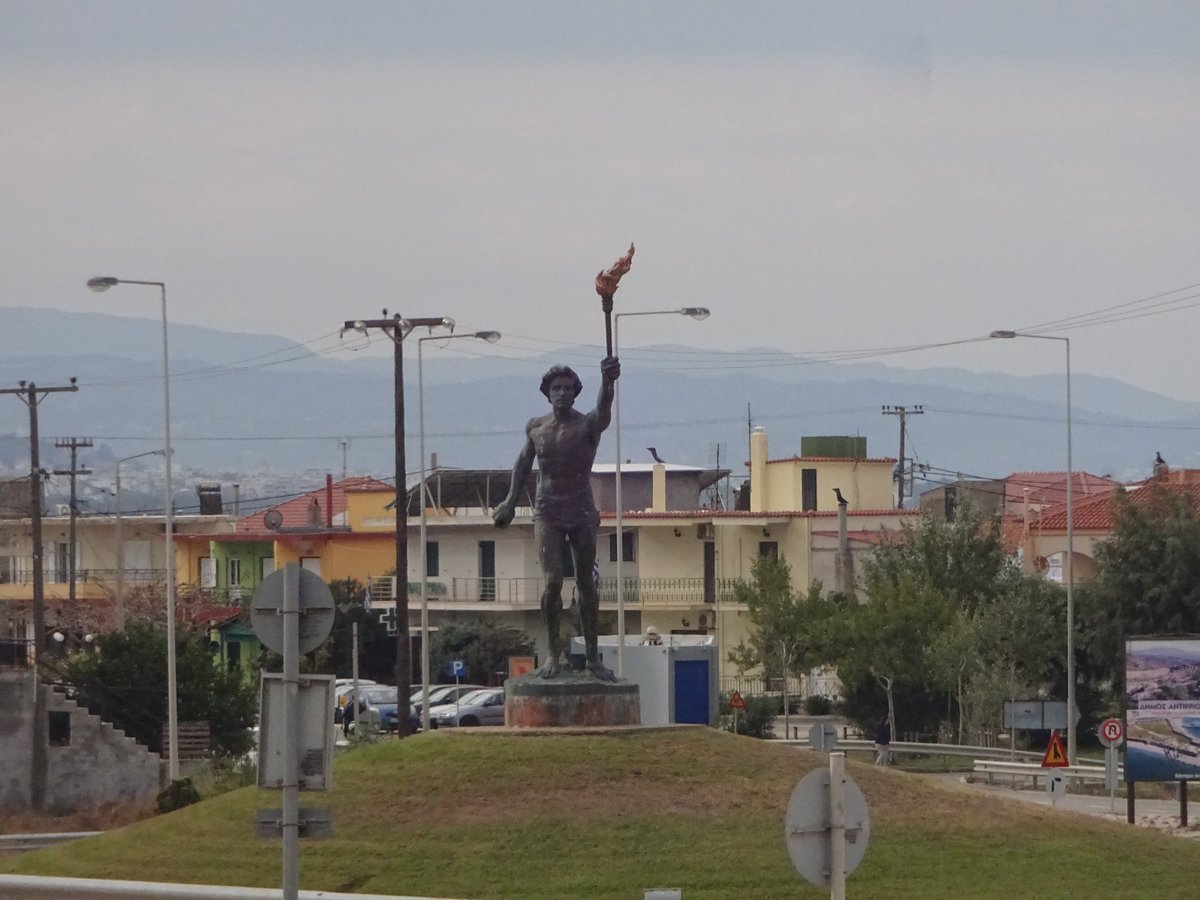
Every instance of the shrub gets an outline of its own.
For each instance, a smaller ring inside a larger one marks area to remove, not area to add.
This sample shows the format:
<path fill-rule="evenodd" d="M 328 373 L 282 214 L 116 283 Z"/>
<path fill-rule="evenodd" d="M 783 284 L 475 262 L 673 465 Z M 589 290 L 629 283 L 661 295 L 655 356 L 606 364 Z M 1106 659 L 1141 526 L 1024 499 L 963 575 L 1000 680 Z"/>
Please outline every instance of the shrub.
<path fill-rule="evenodd" d="M 200 802 L 201 795 L 190 777 L 173 781 L 156 797 L 156 808 L 159 813 L 167 813 Z"/>
<path fill-rule="evenodd" d="M 746 708 L 736 712 L 736 734 L 759 738 L 770 737 L 772 721 L 782 705 L 779 695 L 757 695 L 744 698 L 746 702 Z M 728 697 L 722 697 L 722 715 L 730 717 L 729 730 L 735 730 L 733 712 L 728 703 Z"/>
<path fill-rule="evenodd" d="M 832 701 L 827 697 L 820 695 L 812 695 L 805 698 L 804 703 L 804 710 L 806 714 L 816 716 L 828 715 L 832 713 L 833 707 Z"/>

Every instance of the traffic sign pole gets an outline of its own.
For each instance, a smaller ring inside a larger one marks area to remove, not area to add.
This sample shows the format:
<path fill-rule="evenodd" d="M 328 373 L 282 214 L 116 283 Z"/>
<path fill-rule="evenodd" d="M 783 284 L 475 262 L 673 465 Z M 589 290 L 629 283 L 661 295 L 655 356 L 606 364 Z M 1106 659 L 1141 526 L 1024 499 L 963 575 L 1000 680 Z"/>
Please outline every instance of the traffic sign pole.
<path fill-rule="evenodd" d="M 284 900 L 297 900 L 299 888 L 299 772 L 297 749 L 299 729 L 299 652 L 300 566 L 285 566 L 282 609 L 283 629 L 283 676 L 285 696 L 284 715 L 284 732 L 286 739 L 284 754 L 284 779 L 282 803 L 282 882 Z"/>
<path fill-rule="evenodd" d="M 845 836 L 846 815 L 845 802 L 845 753 L 841 751 L 830 752 L 830 828 L 831 900 L 845 900 L 846 857 Z"/>

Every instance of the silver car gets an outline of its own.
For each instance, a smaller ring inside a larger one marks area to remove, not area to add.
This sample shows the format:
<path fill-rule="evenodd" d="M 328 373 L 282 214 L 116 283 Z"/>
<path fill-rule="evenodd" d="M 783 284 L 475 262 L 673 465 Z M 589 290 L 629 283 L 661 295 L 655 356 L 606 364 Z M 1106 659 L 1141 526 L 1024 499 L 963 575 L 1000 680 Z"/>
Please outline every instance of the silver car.
<path fill-rule="evenodd" d="M 503 688 L 486 688 L 465 695 L 459 698 L 458 702 L 430 708 L 430 727 L 466 727 L 484 725 L 504 725 L 505 693 Z"/>

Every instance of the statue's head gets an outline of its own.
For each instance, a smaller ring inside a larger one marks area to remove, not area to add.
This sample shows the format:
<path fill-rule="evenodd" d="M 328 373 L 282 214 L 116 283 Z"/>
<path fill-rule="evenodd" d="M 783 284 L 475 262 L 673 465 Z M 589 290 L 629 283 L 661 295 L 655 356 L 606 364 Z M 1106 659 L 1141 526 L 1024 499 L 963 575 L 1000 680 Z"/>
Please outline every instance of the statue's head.
<path fill-rule="evenodd" d="M 557 365 L 550 368 L 545 374 L 542 379 L 540 387 L 540 391 L 549 399 L 549 392 L 551 383 L 557 378 L 562 377 L 568 378 L 572 381 L 575 398 L 582 392 L 582 383 L 578 375 L 568 366 Z"/>

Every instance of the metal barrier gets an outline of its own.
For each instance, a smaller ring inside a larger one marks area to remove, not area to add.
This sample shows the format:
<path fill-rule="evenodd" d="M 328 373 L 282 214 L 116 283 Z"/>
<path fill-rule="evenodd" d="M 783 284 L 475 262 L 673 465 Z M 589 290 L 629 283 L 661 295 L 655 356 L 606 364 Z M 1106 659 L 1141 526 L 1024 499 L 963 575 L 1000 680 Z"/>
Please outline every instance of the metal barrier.
<path fill-rule="evenodd" d="M 973 773 L 987 775 L 987 784 L 993 784 L 995 776 L 1006 776 L 1015 784 L 1018 779 L 1031 779 L 1034 789 L 1038 787 L 1039 779 L 1051 776 L 1060 776 L 1066 780 L 1103 782 L 1105 778 L 1105 771 L 1104 767 L 1078 765 L 1065 767 L 1045 768 L 1039 763 L 978 759 L 973 764 Z M 1118 766 L 1118 778 L 1121 778 L 1121 770 Z"/>
<path fill-rule="evenodd" d="M 281 889 L 198 885 L 38 876 L 0 875 L 0 898 L 53 898 L 57 900 L 93 900 L 97 898 L 113 898 L 149 900 L 278 900 Z M 368 897 L 377 900 L 437 900 L 437 898 L 301 890 L 298 894 L 300 900 L 363 900 Z"/>
<path fill-rule="evenodd" d="M 88 832 L 72 832 L 29 834 L 18 834 L 0 835 L 0 852 L 21 852 L 47 848 L 58 844 L 102 834 L 104 832 L 90 831 Z"/>

